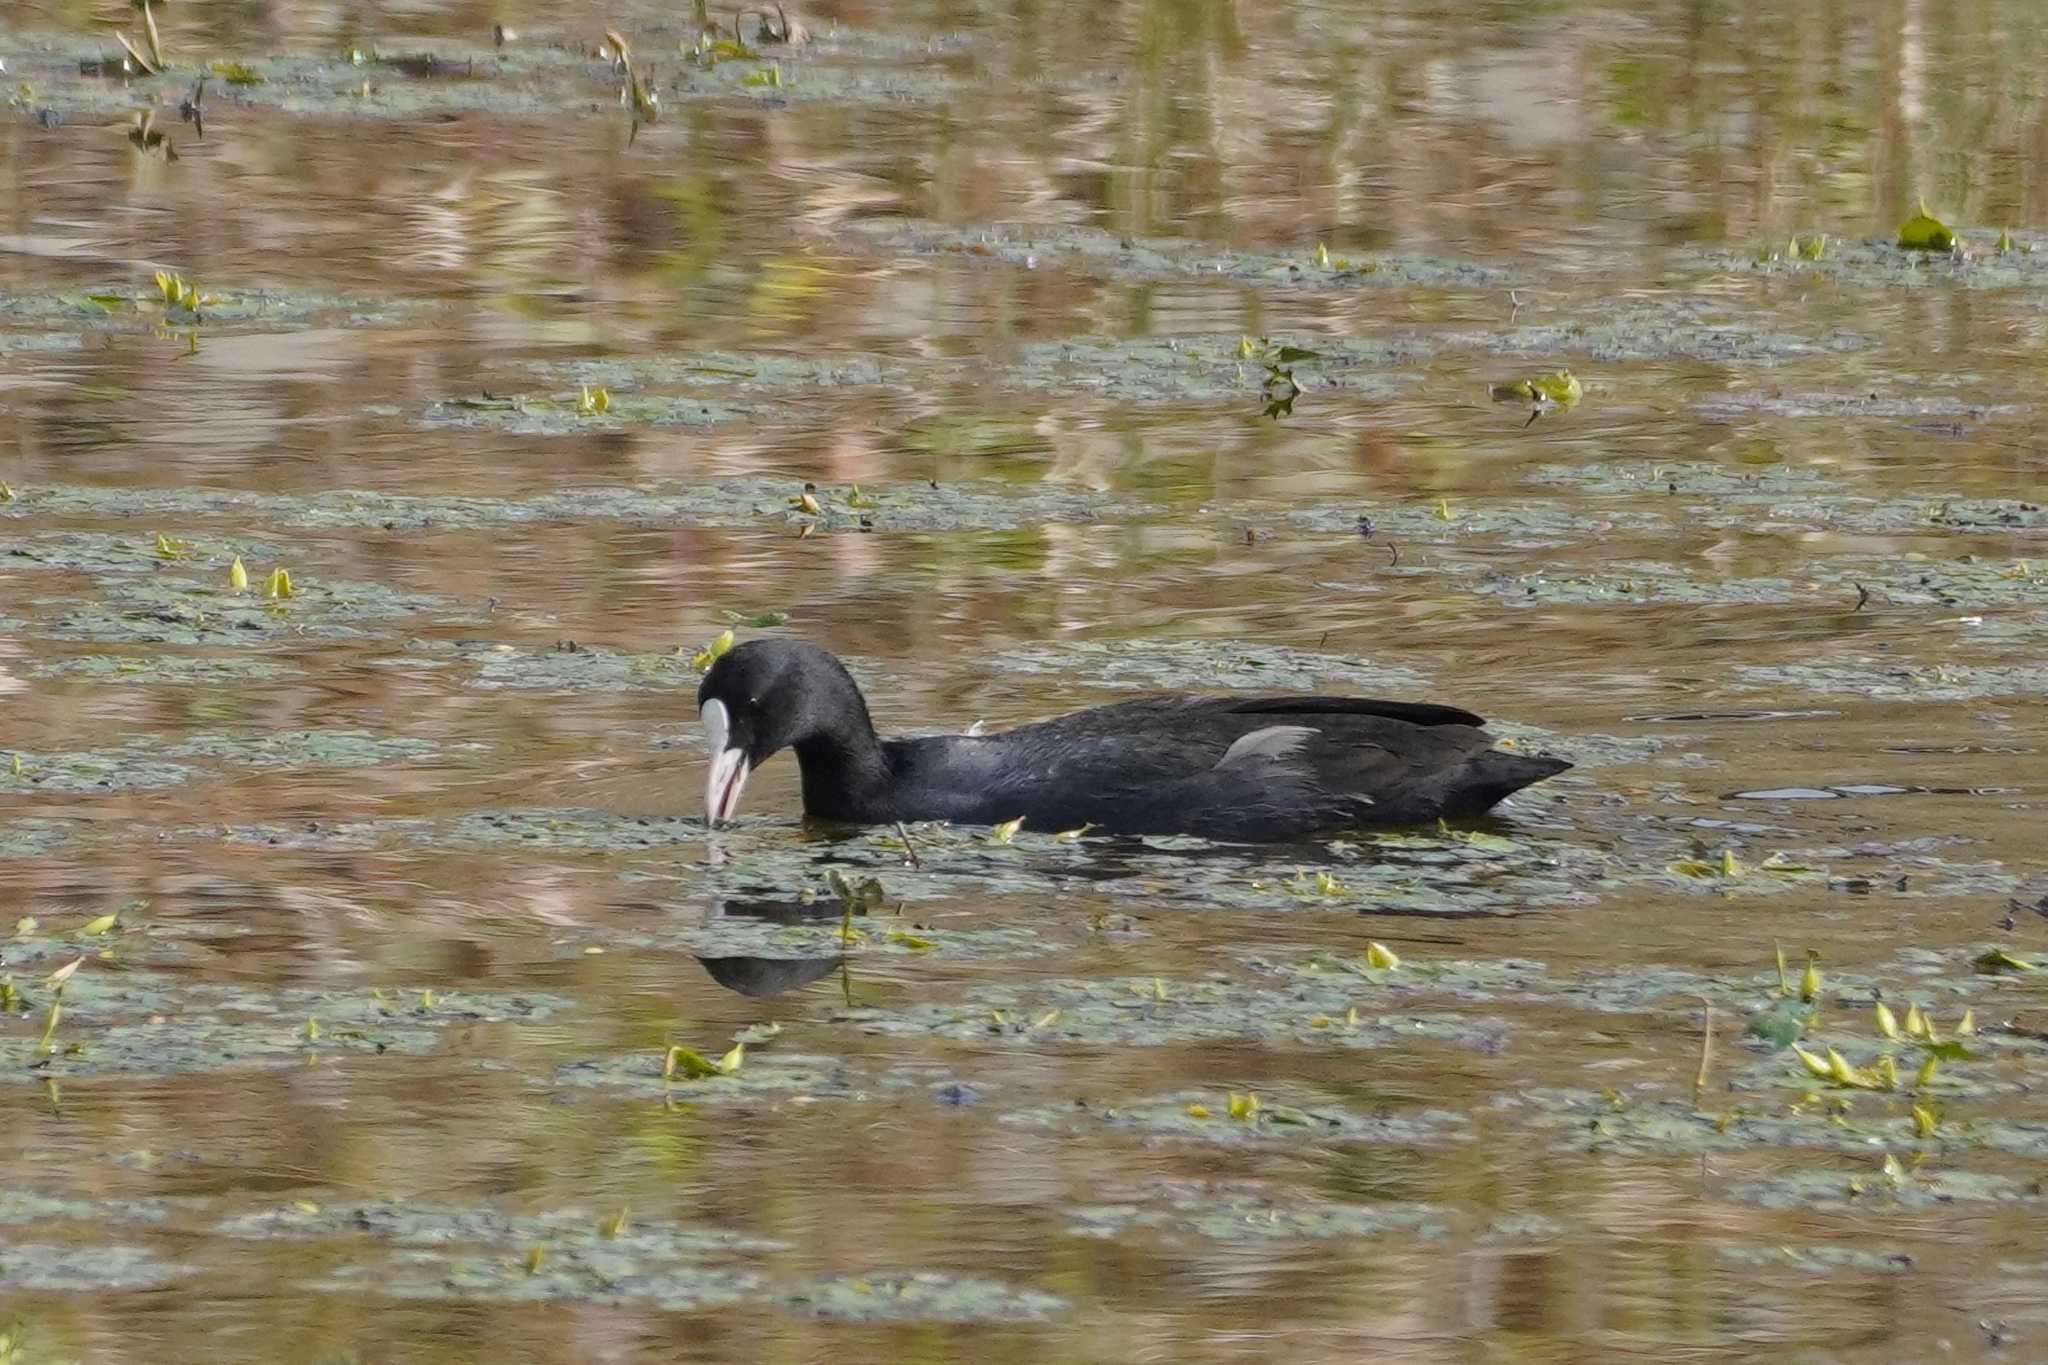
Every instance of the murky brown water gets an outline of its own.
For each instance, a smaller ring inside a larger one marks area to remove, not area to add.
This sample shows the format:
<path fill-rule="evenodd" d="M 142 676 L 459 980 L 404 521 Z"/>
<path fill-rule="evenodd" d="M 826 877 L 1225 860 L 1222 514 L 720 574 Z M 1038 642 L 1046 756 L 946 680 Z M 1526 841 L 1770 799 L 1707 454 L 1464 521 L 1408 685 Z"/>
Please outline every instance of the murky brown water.
<path fill-rule="evenodd" d="M 0 863 L 9 887 L 0 1018 L 0 1360 L 1863 1360 L 2048 1357 L 2044 977 L 1983 955 L 2048 961 L 2042 690 L 2048 683 L 2048 461 L 2036 439 L 2048 268 L 2048 18 L 2031 5 L 1315 5 L 830 6 L 798 15 L 817 41 L 705 66 L 685 13 L 632 3 L 569 25 L 557 5 L 174 5 L 159 17 L 172 74 L 131 85 L 78 71 L 135 12 L 44 0 L 0 17 Z M 1322 686 L 1457 700 L 1581 764 L 1481 827 L 1271 851 L 925 831 L 921 872 L 887 838 L 806 836 L 788 759 L 756 779 L 740 829 L 705 839 L 690 652 L 769 613 L 854 660 L 886 728 L 1014 722 L 1152 686 Z M 653 68 L 661 119 L 635 131 L 596 48 L 609 22 Z M 1262 340 L 1314 349 L 1291 413 L 1264 417 Z M 1535 418 L 1488 386 L 1569 366 L 1586 398 Z M 1919 259 L 1889 245 L 1919 200 L 1963 233 L 1964 255 Z M 879 878 L 889 903 L 842 937 L 826 873 Z M 177 112 L 201 61 L 240 61 L 264 83 L 209 82 L 203 141 Z M 662 1080 L 670 1043 L 716 1057 L 753 1039 L 733 1076 Z M 1928 1007 L 1939 1041 L 1880 1035 L 1876 999 Z M 1818 1079 L 1767 1034 L 1786 1019 L 1852 1080 Z M 1778 944 L 1796 997 L 1809 948 L 1824 977 L 1811 1011 L 1778 991 Z M 123 136 L 151 99 L 178 159 Z M 196 312 L 163 305 L 160 268 L 215 297 Z M 828 515 L 789 505 L 812 479 Z"/>

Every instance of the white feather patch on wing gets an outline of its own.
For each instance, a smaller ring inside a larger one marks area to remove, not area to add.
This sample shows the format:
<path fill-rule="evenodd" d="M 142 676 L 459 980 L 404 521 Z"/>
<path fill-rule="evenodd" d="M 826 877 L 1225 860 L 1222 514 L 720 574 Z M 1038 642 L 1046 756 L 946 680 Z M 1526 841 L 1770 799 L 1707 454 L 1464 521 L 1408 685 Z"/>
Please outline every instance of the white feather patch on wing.
<path fill-rule="evenodd" d="M 1312 737 L 1320 732 L 1314 728 L 1299 726 L 1270 726 L 1249 732 L 1232 743 L 1215 766 L 1220 767 L 1256 758 L 1284 758 L 1298 751 Z"/>

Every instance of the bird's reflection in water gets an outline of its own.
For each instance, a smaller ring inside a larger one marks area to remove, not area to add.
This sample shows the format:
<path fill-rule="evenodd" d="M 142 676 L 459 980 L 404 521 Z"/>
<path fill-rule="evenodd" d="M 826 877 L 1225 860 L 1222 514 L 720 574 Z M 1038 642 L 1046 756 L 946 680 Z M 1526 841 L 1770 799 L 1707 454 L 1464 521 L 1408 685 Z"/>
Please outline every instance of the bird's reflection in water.
<path fill-rule="evenodd" d="M 697 959 L 714 981 L 732 991 L 750 997 L 773 996 L 811 984 L 837 971 L 843 962 L 839 956 L 816 958 L 777 958 L 734 955 L 713 957 L 701 956 Z"/>
<path fill-rule="evenodd" d="M 844 966 L 844 954 L 797 957 L 738 955 L 700 956 L 696 958 L 716 984 L 748 997 L 768 997 L 798 989 L 827 977 Z M 784 899 L 729 899 L 712 902 L 707 919 L 736 918 L 788 924 L 837 919 L 843 912 L 837 904 Z"/>

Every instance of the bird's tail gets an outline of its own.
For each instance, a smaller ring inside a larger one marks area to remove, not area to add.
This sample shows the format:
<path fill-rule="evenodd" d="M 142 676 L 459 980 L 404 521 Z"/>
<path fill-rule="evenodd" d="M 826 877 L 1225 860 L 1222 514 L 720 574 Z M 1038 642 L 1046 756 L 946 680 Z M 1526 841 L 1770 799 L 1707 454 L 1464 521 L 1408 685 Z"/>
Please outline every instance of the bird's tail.
<path fill-rule="evenodd" d="M 1475 755 L 1449 784 L 1443 798 L 1443 813 L 1447 816 L 1469 816 L 1483 813 L 1514 792 L 1574 767 L 1569 761 L 1551 756 L 1519 754 L 1491 748 Z"/>

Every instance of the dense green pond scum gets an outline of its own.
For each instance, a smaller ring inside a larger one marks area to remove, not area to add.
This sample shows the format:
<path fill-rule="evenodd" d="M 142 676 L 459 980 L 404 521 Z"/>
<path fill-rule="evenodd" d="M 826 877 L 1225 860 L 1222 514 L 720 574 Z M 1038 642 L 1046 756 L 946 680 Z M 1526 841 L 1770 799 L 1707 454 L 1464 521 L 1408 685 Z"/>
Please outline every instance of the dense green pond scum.
<path fill-rule="evenodd" d="M 23 1 L 0 15 L 0 982 L 0 1361 L 895 1360 L 936 1362 L 2048 1359 L 2048 851 L 2048 469 L 2038 439 L 2048 279 L 2047 16 L 2026 0 L 1892 10 L 1645 4 L 883 6 L 221 5 Z M 1481 818 L 1268 846 L 1079 828 L 806 825 L 795 761 L 777 755 L 711 829 L 694 689 L 721 649 L 765 634 L 811 638 L 845 659 L 885 733 L 989 730 L 1154 692 L 1349 693 L 1470 707 L 1504 747 L 1574 763 Z"/>

